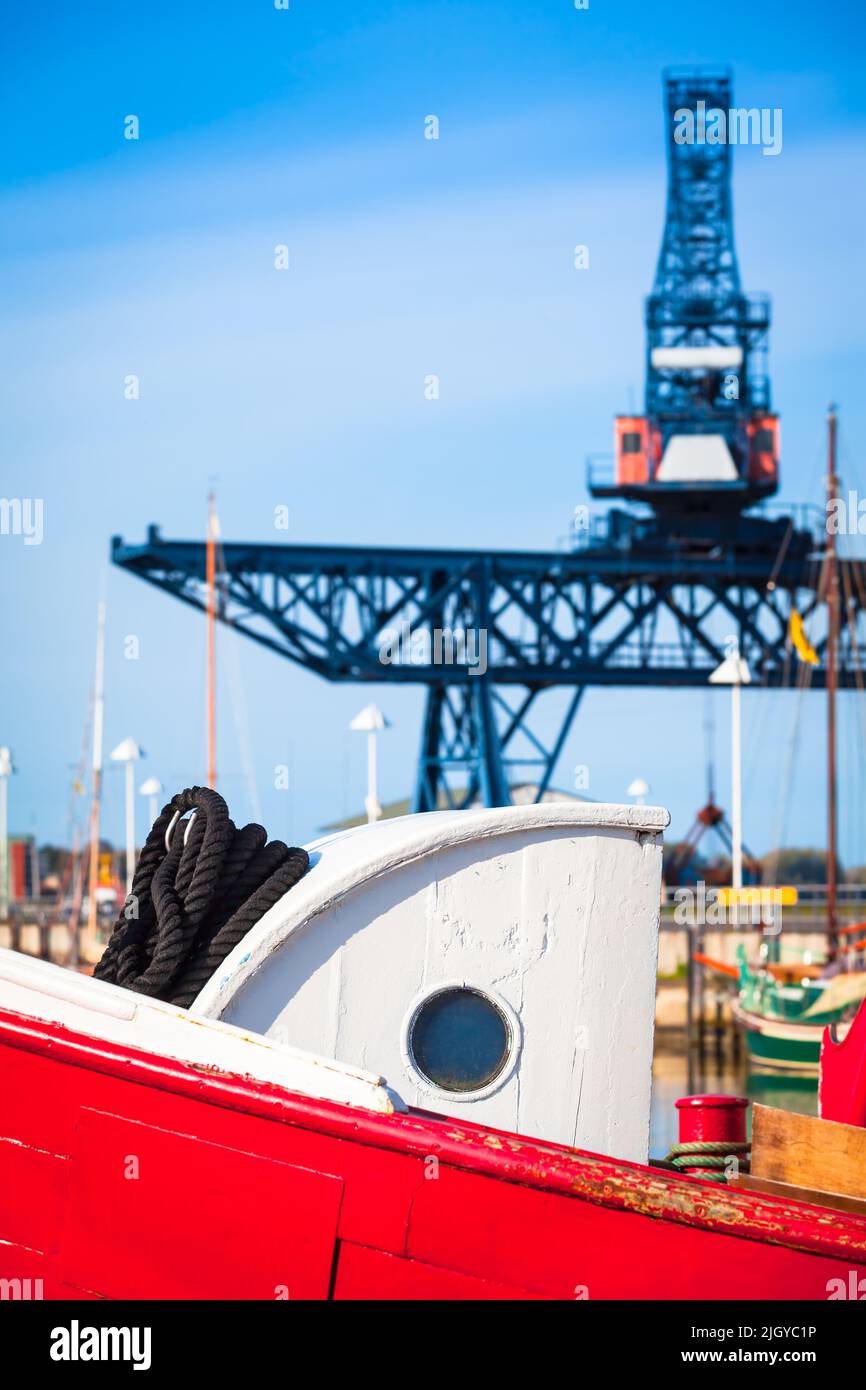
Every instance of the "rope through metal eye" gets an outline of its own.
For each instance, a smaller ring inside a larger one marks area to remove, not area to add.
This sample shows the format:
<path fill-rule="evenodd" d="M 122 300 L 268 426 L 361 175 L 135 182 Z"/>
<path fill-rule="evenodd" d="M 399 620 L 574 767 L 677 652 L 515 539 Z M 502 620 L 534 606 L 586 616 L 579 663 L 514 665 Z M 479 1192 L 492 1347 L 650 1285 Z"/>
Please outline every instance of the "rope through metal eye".
<path fill-rule="evenodd" d="M 171 838 L 173 830 L 181 815 L 181 810 L 176 810 L 173 815 L 165 833 L 164 841 L 165 845 L 166 853 L 170 853 L 171 847 Z M 183 843 L 185 848 L 187 844 L 190 832 L 197 816 L 197 809 L 194 808 L 190 817 L 186 824 Z"/>

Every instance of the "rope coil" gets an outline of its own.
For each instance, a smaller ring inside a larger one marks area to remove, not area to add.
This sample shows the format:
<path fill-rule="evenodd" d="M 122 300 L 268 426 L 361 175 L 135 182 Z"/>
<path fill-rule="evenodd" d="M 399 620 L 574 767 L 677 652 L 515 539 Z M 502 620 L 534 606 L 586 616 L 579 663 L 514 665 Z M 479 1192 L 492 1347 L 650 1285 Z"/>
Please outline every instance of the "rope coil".
<path fill-rule="evenodd" d="M 678 1170 L 703 1180 L 723 1183 L 727 1181 L 727 1172 L 731 1158 L 735 1160 L 739 1172 L 749 1172 L 749 1155 L 751 1146 L 748 1142 L 716 1141 L 693 1141 L 673 1144 L 665 1160 Z"/>
<path fill-rule="evenodd" d="M 188 1008 L 211 975 L 251 927 L 305 874 L 310 864 L 306 850 L 267 840 L 267 831 L 255 822 L 238 829 L 230 818 L 225 800 L 211 788 L 193 787 L 178 793 L 164 806 L 148 834 L 136 868 L 131 889 L 93 976 L 167 1002 Z M 174 822 L 189 811 L 197 812 L 184 826 Z"/>

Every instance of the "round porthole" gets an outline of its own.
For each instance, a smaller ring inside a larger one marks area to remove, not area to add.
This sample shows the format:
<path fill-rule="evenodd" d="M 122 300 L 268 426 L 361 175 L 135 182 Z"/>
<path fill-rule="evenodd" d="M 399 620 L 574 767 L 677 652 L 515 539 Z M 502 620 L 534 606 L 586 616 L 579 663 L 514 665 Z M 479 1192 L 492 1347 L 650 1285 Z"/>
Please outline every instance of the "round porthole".
<path fill-rule="evenodd" d="M 429 995 L 418 1004 L 411 1015 L 407 1031 L 407 1059 L 426 1084 L 457 1099 L 493 1088 L 513 1058 L 516 1028 L 503 1007 L 482 991 L 468 986 L 456 985 L 443 988 Z"/>

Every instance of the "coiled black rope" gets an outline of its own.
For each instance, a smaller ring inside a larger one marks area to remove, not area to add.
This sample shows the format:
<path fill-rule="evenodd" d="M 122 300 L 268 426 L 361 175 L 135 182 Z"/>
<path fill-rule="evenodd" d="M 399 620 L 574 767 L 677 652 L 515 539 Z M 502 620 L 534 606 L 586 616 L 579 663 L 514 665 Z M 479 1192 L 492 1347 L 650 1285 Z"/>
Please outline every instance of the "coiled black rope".
<path fill-rule="evenodd" d="M 273 904 L 306 873 L 310 863 L 306 851 L 275 840 L 268 843 L 265 829 L 254 822 L 238 830 L 230 818 L 224 798 L 210 788 L 193 787 L 176 794 L 163 808 L 150 831 L 140 855 L 129 894 L 94 973 L 96 977 L 187 1008 L 228 953 Z M 196 810 L 194 822 L 176 822 L 166 850 L 166 833 L 174 817 Z"/>

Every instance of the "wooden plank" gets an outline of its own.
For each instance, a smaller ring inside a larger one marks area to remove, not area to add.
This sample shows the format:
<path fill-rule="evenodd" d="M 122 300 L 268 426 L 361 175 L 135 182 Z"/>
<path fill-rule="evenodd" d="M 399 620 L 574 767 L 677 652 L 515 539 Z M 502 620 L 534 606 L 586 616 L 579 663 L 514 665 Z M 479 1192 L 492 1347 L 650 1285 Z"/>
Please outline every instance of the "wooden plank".
<path fill-rule="evenodd" d="M 784 1200 L 801 1202 L 866 1216 L 866 1199 L 849 1196 L 796 1186 L 790 1183 L 777 1181 L 748 1174 L 741 1174 L 736 1180 L 736 1186 L 767 1195 L 776 1196 Z"/>
<path fill-rule="evenodd" d="M 753 1109 L 751 1172 L 753 1176 L 822 1192 L 866 1199 L 866 1129 L 767 1107 L 755 1105 Z"/>

